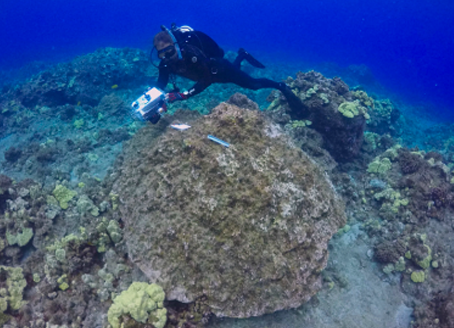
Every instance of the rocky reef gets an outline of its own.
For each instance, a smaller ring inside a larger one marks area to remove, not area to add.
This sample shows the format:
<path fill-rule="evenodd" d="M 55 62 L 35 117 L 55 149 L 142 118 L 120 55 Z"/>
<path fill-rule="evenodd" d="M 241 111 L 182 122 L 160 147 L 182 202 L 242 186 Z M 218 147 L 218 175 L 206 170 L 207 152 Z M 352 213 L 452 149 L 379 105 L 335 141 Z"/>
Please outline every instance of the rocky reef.
<path fill-rule="evenodd" d="M 233 85 L 214 85 L 196 97 L 172 105 L 158 124 L 153 126 L 131 121 L 128 104 L 155 80 L 156 71 L 142 50 L 105 48 L 44 70 L 16 85 L 3 85 L 0 93 L 0 324 L 7 328 L 156 327 L 174 328 L 227 327 L 339 327 L 339 323 L 372 327 L 451 328 L 454 321 L 452 230 L 454 213 L 454 128 L 452 124 L 424 125 L 408 116 L 409 109 L 394 101 L 337 78 L 329 78 L 311 70 L 285 80 L 304 105 L 302 113 L 290 107 L 277 90 L 243 91 Z M 244 70 L 256 76 L 282 80 L 285 65 L 279 62 L 275 69 L 259 70 L 245 65 Z M 192 127 L 184 132 L 170 129 L 170 123 L 189 123 Z M 210 134 L 231 144 L 227 148 L 206 138 Z M 259 315 L 289 308 L 298 308 L 265 316 Z M 177 80 L 184 89 L 192 83 Z"/>
<path fill-rule="evenodd" d="M 20 106 L 28 107 L 43 106 L 55 106 L 68 104 L 75 105 L 79 103 L 91 105 L 97 105 L 102 97 L 112 88 L 130 88 L 144 82 L 149 64 L 145 52 L 138 50 L 126 49 L 103 48 L 94 53 L 87 56 L 82 56 L 69 63 L 63 63 L 37 74 L 18 87 L 11 89 L 5 89 L 6 93 L 5 98 L 13 98 L 15 102 L 2 102 L 3 113 L 17 111 Z"/>
<path fill-rule="evenodd" d="M 299 72 L 295 79 L 290 77 L 285 81 L 302 101 L 304 108 L 290 108 L 284 98 L 276 98 L 267 109 L 274 111 L 276 116 L 290 117 L 291 120 L 307 120 L 311 122 L 311 127 L 320 133 L 324 140 L 324 146 L 337 161 L 348 161 L 358 155 L 363 141 L 363 135 L 366 125 L 366 120 L 370 118 L 367 110 L 373 106 L 373 101 L 363 92 L 350 91 L 349 87 L 339 78 L 328 79 L 319 73 L 312 71 L 307 73 Z"/>
<path fill-rule="evenodd" d="M 320 273 L 327 264 L 327 241 L 346 221 L 342 205 L 327 177 L 304 152 L 294 147 L 278 126 L 267 119 L 258 111 L 243 109 L 227 104 L 221 104 L 210 114 L 192 122 L 192 128 L 184 132 L 169 130 L 159 138 L 151 141 L 152 127 L 141 130 L 126 146 L 123 161 L 114 190 L 120 197 L 120 209 L 124 222 L 129 256 L 153 282 L 163 286 L 167 299 L 187 303 L 203 298 L 216 316 L 243 317 L 256 316 L 278 310 L 297 307 L 311 298 L 320 287 Z M 213 142 L 206 137 L 211 133 L 231 144 L 228 148 Z"/>

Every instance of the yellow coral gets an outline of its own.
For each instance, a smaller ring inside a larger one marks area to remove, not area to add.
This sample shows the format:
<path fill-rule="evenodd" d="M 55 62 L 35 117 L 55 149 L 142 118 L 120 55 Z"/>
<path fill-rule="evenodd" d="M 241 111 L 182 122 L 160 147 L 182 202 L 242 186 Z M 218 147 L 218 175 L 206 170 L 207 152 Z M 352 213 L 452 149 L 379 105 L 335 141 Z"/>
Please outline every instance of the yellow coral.
<path fill-rule="evenodd" d="M 357 98 L 362 104 L 369 107 L 374 108 L 374 103 L 373 99 L 368 96 L 368 94 L 364 91 L 358 90 L 360 91 L 352 91 L 353 96 Z"/>
<path fill-rule="evenodd" d="M 135 320 L 142 323 L 148 323 L 152 324 L 157 328 L 163 328 L 166 322 L 166 318 L 167 310 L 163 307 L 163 303 L 165 296 L 163 289 L 159 285 L 153 284 L 148 284 L 144 282 L 133 282 L 129 288 L 114 299 L 112 306 L 108 309 L 108 320 L 113 328 L 118 328 L 122 327 L 121 318 L 124 315 L 129 315 Z"/>
<path fill-rule="evenodd" d="M 54 197 L 58 200 L 59 204 L 62 209 L 67 209 L 69 205 L 68 206 L 68 202 L 74 197 L 78 194 L 76 192 L 69 189 L 62 185 L 57 184 L 55 188 L 52 193 L 53 193 Z"/>
<path fill-rule="evenodd" d="M 375 160 L 368 165 L 368 167 L 367 171 L 370 173 L 376 173 L 383 174 L 390 170 L 392 166 L 392 165 L 391 161 L 387 158 L 376 158 Z"/>
<path fill-rule="evenodd" d="M 339 105 L 338 110 L 340 112 L 341 112 L 343 116 L 350 118 L 355 118 L 353 117 L 363 114 L 366 119 L 370 119 L 370 117 L 367 112 L 366 108 L 360 105 L 358 100 L 357 102 L 357 100 L 353 102 L 344 102 Z"/>
<path fill-rule="evenodd" d="M 425 278 L 425 274 L 424 271 L 416 271 L 411 274 L 411 280 L 416 283 L 420 283 L 424 282 Z"/>
<path fill-rule="evenodd" d="M 82 119 L 78 119 L 80 120 L 75 120 L 74 123 L 74 127 L 78 129 L 80 129 L 84 124 L 84 120 Z"/>

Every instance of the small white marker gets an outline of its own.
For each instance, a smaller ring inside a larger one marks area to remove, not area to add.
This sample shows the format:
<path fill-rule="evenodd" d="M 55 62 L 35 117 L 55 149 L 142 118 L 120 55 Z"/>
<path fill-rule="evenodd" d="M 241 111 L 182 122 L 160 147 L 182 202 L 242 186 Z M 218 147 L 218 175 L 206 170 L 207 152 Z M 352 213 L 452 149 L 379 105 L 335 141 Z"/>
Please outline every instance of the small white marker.
<path fill-rule="evenodd" d="M 189 129 L 191 126 L 184 124 L 174 124 L 170 125 L 170 127 L 177 130 L 182 131 Z"/>

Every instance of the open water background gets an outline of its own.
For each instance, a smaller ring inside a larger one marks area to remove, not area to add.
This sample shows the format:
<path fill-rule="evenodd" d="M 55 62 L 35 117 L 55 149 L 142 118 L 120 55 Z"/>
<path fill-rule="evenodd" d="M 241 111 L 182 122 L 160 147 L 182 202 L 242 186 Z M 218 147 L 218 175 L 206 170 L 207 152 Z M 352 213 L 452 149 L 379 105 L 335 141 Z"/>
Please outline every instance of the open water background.
<path fill-rule="evenodd" d="M 267 63 L 293 63 L 300 68 L 315 67 L 328 62 L 343 67 L 351 65 L 366 65 L 371 71 L 376 80 L 392 95 L 410 104 L 422 105 L 440 119 L 452 120 L 454 111 L 454 83 L 453 76 L 454 30 L 454 2 L 446 0 L 429 1 L 425 0 L 346 0 L 300 1 L 292 0 L 270 1 L 249 0 L 209 1 L 146 1 L 92 0 L 64 1 L 0 0 L 0 70 L 16 69 L 33 61 L 57 62 L 71 60 L 75 56 L 91 52 L 101 47 L 135 47 L 150 49 L 153 35 L 158 31 L 161 24 L 189 25 L 210 35 L 225 49 L 234 50 L 243 47 Z"/>

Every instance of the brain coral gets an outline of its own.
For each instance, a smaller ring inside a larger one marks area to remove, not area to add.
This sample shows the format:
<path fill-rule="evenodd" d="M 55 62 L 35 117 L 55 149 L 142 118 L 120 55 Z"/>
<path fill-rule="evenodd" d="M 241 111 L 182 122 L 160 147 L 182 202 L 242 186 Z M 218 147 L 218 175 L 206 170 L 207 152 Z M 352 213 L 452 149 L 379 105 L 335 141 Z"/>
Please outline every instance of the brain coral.
<path fill-rule="evenodd" d="M 211 113 L 192 122 L 192 128 L 183 132 L 169 129 L 152 141 L 156 128 L 150 126 L 143 129 L 125 146 L 123 161 L 117 172 L 118 178 L 114 186 L 114 192 L 120 195 L 120 209 L 125 225 L 125 238 L 131 258 L 152 281 L 162 286 L 168 299 L 189 302 L 203 300 L 217 316 L 242 317 L 256 316 L 282 309 L 297 307 L 311 298 L 320 288 L 320 271 L 326 266 L 328 254 L 327 243 L 331 237 L 346 221 L 343 207 L 325 173 L 301 150 L 293 146 L 286 136 L 259 111 L 241 109 L 233 105 L 222 103 Z M 230 143 L 230 147 L 226 148 L 206 138 L 209 133 Z"/>

